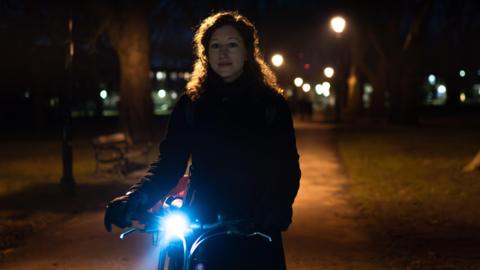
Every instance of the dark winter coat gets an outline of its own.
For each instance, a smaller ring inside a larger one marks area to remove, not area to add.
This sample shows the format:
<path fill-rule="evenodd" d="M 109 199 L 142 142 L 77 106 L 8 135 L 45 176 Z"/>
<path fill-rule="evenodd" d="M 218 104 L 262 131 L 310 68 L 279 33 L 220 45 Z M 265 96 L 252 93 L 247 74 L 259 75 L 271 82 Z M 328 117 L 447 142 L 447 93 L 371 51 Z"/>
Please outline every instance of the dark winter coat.
<path fill-rule="evenodd" d="M 164 196 L 173 188 L 184 173 L 190 156 L 192 160 L 191 189 L 195 192 L 192 205 L 193 213 L 205 220 L 212 219 L 218 213 L 235 218 L 248 218 L 263 224 L 267 218 L 268 225 L 279 230 L 285 230 L 291 222 L 293 202 L 299 188 L 300 172 L 291 115 L 286 101 L 283 96 L 264 86 L 255 85 L 244 75 L 232 83 L 225 83 L 218 80 L 208 83 L 203 94 L 194 103 L 186 94 L 181 97 L 174 108 L 170 119 L 166 136 L 160 145 L 160 154 L 157 161 L 152 164 L 148 174 L 132 189 L 139 189 L 147 194 L 151 205 Z"/>

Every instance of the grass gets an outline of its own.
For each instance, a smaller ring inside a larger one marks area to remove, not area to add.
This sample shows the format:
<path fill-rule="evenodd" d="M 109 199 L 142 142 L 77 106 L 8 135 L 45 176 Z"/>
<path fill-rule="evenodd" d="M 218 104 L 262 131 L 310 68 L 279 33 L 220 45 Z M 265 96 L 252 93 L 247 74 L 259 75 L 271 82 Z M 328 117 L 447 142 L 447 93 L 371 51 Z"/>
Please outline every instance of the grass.
<path fill-rule="evenodd" d="M 61 142 L 52 140 L 45 140 L 37 141 L 12 141 L 6 142 L 1 144 L 2 151 L 0 154 L 0 184 L 0 196 L 17 192 L 25 188 L 35 185 L 49 183 L 57 183 L 62 175 Z M 94 168 L 93 151 L 86 141 L 74 143 L 74 168 L 75 178 L 82 182 L 89 181 Z"/>
<path fill-rule="evenodd" d="M 402 246 L 411 253 L 422 245 L 427 252 L 441 252 L 442 245 L 435 246 L 435 242 L 457 241 L 461 239 L 480 242 L 480 172 L 462 173 L 462 169 L 473 157 L 480 148 L 480 129 L 476 127 L 458 127 L 454 128 L 437 126 L 423 127 L 390 127 L 346 128 L 339 133 L 339 148 L 352 181 L 351 190 L 353 201 L 366 216 L 373 234 L 382 237 L 387 236 L 390 245 Z"/>
<path fill-rule="evenodd" d="M 62 173 L 62 147 L 60 139 L 56 139 L 51 136 L 39 136 L 25 135 L 7 138 L 0 140 L 0 193 L 0 250 L 7 250 L 20 244 L 33 232 L 37 231 L 54 222 L 62 220 L 73 214 L 84 211 L 100 211 L 110 199 L 126 191 L 129 185 L 126 181 L 121 181 L 117 174 L 105 174 L 95 175 L 95 162 L 93 149 L 90 143 L 91 136 L 84 134 L 75 138 L 73 142 L 73 168 L 74 176 L 77 186 L 75 195 L 64 194 L 61 190 L 59 184 Z M 152 159 L 157 151 L 152 151 Z"/>

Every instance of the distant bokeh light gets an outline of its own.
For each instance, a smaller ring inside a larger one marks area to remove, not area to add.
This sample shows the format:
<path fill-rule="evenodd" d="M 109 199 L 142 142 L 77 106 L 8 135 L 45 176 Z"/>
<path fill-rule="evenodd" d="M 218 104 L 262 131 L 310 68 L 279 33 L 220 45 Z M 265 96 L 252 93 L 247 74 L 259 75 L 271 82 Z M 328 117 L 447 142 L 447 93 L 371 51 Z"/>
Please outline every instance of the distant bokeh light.
<path fill-rule="evenodd" d="M 442 96 L 446 94 L 447 90 L 446 86 L 441 84 L 441 86 L 440 84 L 437 88 L 437 92 L 439 96 Z"/>
<path fill-rule="evenodd" d="M 324 75 L 328 78 L 332 78 L 334 74 L 334 69 L 331 67 L 326 67 L 324 70 Z"/>
<path fill-rule="evenodd" d="M 330 90 L 325 88 L 324 89 L 324 93 L 323 93 L 325 97 L 329 97 L 330 95 Z"/>
<path fill-rule="evenodd" d="M 166 79 L 166 72 L 161 71 L 157 71 L 159 72 L 156 72 L 156 79 L 160 81 Z"/>
<path fill-rule="evenodd" d="M 323 82 L 322 85 L 324 88 L 325 89 L 330 90 L 331 86 L 332 85 L 328 82 Z"/>
<path fill-rule="evenodd" d="M 307 83 L 305 83 L 304 85 L 303 83 L 302 90 L 305 92 L 309 92 L 311 89 L 311 85 Z"/>
<path fill-rule="evenodd" d="M 436 81 L 436 76 L 432 74 L 431 73 L 428 77 L 428 81 L 430 85 L 435 85 Z"/>
<path fill-rule="evenodd" d="M 296 77 L 294 80 L 294 85 L 298 87 L 302 86 L 303 82 L 303 79 L 299 77 Z"/>
<path fill-rule="evenodd" d="M 106 99 L 108 96 L 108 94 L 106 90 L 101 90 L 100 92 L 100 96 L 102 99 Z"/>
<path fill-rule="evenodd" d="M 459 72 L 459 76 L 463 78 L 464 76 L 465 78 L 466 74 L 465 70 L 460 70 Z"/>
<path fill-rule="evenodd" d="M 324 82 L 321 84 L 317 84 L 315 87 L 315 91 L 318 95 L 322 95 L 326 97 L 329 97 L 330 95 L 330 88 L 331 86 L 329 82 Z"/>
<path fill-rule="evenodd" d="M 166 96 L 166 91 L 163 89 L 159 89 L 157 93 L 160 98 L 165 98 Z"/>

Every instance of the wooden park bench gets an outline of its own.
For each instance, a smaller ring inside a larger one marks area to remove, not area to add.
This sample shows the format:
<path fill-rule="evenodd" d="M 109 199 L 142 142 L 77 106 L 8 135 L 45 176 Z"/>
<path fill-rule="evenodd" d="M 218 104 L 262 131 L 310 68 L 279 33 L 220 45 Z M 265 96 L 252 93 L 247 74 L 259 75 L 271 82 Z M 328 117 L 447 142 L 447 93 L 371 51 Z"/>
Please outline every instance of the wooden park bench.
<path fill-rule="evenodd" d="M 138 159 L 139 158 L 143 159 L 146 165 L 149 161 L 149 155 L 151 147 L 151 143 L 133 144 L 130 138 L 124 133 L 120 132 L 118 133 L 109 134 L 98 136 L 92 139 L 92 142 L 96 164 L 95 169 L 95 174 L 97 174 L 101 171 L 112 171 L 117 173 L 122 176 L 128 172 L 129 165 L 133 159 Z"/>

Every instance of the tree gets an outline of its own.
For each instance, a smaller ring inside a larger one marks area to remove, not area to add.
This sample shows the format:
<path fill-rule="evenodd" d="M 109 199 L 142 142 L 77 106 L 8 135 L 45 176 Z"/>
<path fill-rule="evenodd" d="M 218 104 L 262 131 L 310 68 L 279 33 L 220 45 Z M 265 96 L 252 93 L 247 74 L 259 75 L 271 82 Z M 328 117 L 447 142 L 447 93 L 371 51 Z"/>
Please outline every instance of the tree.
<path fill-rule="evenodd" d="M 374 10 L 364 3 L 352 3 L 351 7 L 356 12 L 351 12 L 352 23 L 357 31 L 354 43 L 363 50 L 352 51 L 355 55 L 351 57 L 355 64 L 373 85 L 374 90 L 372 94 L 371 106 L 370 110 L 373 115 L 388 115 L 391 122 L 403 124 L 414 124 L 417 120 L 417 111 L 419 96 L 418 91 L 422 81 L 421 63 L 422 35 L 425 30 L 425 23 L 428 17 L 431 6 L 431 0 L 423 1 L 409 1 L 386 3 L 376 3 L 376 9 Z"/>
<path fill-rule="evenodd" d="M 148 13 L 151 3 L 144 2 L 140 3 L 126 0 L 108 4 L 103 6 L 97 7 L 97 14 L 100 18 L 104 18 L 99 29 L 106 31 L 110 40 L 112 46 L 115 50 L 119 59 L 120 79 L 120 122 L 122 130 L 134 141 L 138 141 L 149 140 L 151 135 L 151 128 L 153 116 L 153 102 L 151 96 L 151 83 L 149 75 L 150 71 L 150 47 Z M 90 3 L 96 6 L 97 3 Z M 102 31 L 97 32 L 101 34 Z"/>

